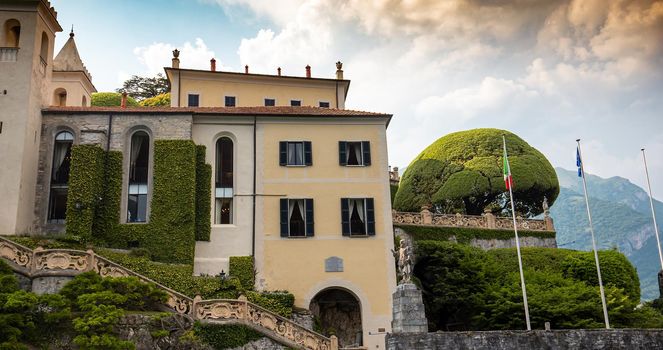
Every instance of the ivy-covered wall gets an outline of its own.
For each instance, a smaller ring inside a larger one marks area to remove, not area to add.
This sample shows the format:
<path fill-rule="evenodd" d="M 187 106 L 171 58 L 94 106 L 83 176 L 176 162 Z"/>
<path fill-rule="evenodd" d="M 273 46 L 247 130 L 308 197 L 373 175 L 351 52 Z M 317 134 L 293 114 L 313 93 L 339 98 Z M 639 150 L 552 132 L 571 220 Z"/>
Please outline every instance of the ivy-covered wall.
<path fill-rule="evenodd" d="M 210 241 L 211 221 L 211 189 L 210 185 L 211 181 L 212 169 L 211 165 L 207 164 L 205 161 L 206 146 L 202 145 L 196 145 L 196 210 L 195 225 L 196 241 Z"/>
<path fill-rule="evenodd" d="M 106 153 L 98 146 L 75 146 L 72 151 L 67 220 L 67 232 L 110 247 L 121 248 L 138 247 L 148 249 L 154 260 L 165 262 L 191 263 L 194 255 L 194 245 L 196 237 L 209 238 L 210 178 L 211 169 L 199 163 L 205 163 L 191 140 L 155 140 L 153 154 L 154 160 L 152 192 L 148 222 L 143 224 L 120 224 L 120 207 L 122 191 L 122 154 L 114 151 Z M 196 200 L 199 191 L 204 192 L 201 200 Z M 196 215 L 197 208 L 202 208 L 203 212 Z M 197 169 L 202 169 L 203 174 L 197 174 Z M 203 224 L 203 220 L 207 220 L 207 225 Z M 202 183 L 197 185 L 199 179 Z"/>

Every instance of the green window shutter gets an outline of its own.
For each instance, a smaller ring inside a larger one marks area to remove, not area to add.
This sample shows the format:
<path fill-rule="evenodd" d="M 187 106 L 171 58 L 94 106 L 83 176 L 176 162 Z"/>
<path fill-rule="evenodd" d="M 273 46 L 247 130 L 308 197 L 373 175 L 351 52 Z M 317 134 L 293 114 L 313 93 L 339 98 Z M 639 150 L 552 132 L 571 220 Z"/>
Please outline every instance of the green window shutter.
<path fill-rule="evenodd" d="M 366 165 L 371 165 L 371 161 L 370 142 L 368 141 L 362 141 L 363 159 L 363 165 L 368 166 Z"/>
<path fill-rule="evenodd" d="M 280 166 L 286 166 L 287 164 L 287 142 L 285 141 L 280 141 L 279 144 L 279 160 Z"/>
<path fill-rule="evenodd" d="M 366 212 L 367 226 L 367 235 L 372 236 L 376 235 L 375 234 L 375 219 L 374 206 L 374 202 L 373 198 L 366 198 L 365 201 Z"/>
<path fill-rule="evenodd" d="M 287 237 L 289 236 L 288 231 L 288 199 L 282 198 L 280 200 L 280 236 L 283 237 Z"/>
<path fill-rule="evenodd" d="M 314 212 L 313 199 L 305 199 L 306 224 L 306 237 L 310 237 L 314 236 Z"/>
<path fill-rule="evenodd" d="M 305 165 L 310 166 L 312 165 L 312 145 L 310 141 L 304 141 L 304 155 Z"/>
<path fill-rule="evenodd" d="M 339 141 L 339 163 L 342 167 L 343 166 L 347 165 L 347 142 L 343 141 Z"/>
<path fill-rule="evenodd" d="M 346 198 L 341 198 L 341 208 L 342 230 L 342 235 L 345 236 L 350 236 L 350 221 L 349 204 L 349 200 Z"/>

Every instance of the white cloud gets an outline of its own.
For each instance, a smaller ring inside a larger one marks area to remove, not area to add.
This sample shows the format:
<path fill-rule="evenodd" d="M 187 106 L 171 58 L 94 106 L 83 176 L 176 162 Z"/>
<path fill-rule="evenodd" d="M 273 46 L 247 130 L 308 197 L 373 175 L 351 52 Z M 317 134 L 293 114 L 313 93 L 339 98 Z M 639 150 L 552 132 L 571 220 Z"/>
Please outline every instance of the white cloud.
<path fill-rule="evenodd" d="M 201 69 L 210 69 L 210 60 L 215 57 L 215 53 L 208 48 L 204 41 L 200 38 L 196 38 L 194 44 L 190 42 L 186 42 L 180 46 L 176 46 L 170 43 L 154 43 L 148 46 L 142 47 L 137 47 L 132 51 L 141 64 L 145 66 L 146 74 L 152 76 L 158 73 L 163 73 L 163 68 L 171 66 L 172 52 L 177 48 L 180 52 L 180 67 L 184 68 Z M 221 62 L 217 59 L 217 69 L 231 70 L 229 67 L 224 67 Z"/>

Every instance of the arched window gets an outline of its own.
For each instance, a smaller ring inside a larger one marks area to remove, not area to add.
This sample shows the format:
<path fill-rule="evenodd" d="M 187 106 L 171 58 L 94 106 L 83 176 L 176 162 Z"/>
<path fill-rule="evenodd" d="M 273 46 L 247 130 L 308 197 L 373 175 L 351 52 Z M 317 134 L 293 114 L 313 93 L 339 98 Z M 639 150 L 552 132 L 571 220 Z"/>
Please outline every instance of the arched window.
<path fill-rule="evenodd" d="M 63 107 L 67 105 L 67 91 L 63 88 L 57 88 L 54 92 L 53 99 L 53 103 L 51 103 L 55 106 L 61 106 Z"/>
<path fill-rule="evenodd" d="M 87 100 L 86 96 L 82 96 L 81 106 L 86 107 L 87 105 Z"/>
<path fill-rule="evenodd" d="M 62 131 L 55 136 L 52 164 L 50 187 L 50 193 L 48 215 L 47 219 L 49 223 L 64 223 L 66 216 L 68 185 L 71 157 L 71 147 L 73 143 L 74 137 L 72 133 L 67 131 Z"/>
<path fill-rule="evenodd" d="M 143 131 L 137 131 L 132 135 L 131 140 L 128 189 L 127 216 L 127 222 L 146 222 L 147 214 L 148 177 L 150 146 L 149 137 L 147 133 Z"/>
<path fill-rule="evenodd" d="M 43 31 L 41 39 L 41 43 L 40 56 L 44 64 L 49 61 L 48 60 L 49 44 L 49 39 L 46 33 L 44 32 Z"/>
<path fill-rule="evenodd" d="M 227 137 L 221 137 L 216 144 L 216 164 L 215 187 L 215 207 L 214 224 L 233 224 L 233 169 L 234 165 L 233 148 L 233 143 L 231 139 Z"/>
<path fill-rule="evenodd" d="M 4 28 L 5 42 L 3 46 L 16 48 L 19 47 L 20 35 L 21 27 L 19 21 L 15 19 L 10 19 L 5 22 Z"/>

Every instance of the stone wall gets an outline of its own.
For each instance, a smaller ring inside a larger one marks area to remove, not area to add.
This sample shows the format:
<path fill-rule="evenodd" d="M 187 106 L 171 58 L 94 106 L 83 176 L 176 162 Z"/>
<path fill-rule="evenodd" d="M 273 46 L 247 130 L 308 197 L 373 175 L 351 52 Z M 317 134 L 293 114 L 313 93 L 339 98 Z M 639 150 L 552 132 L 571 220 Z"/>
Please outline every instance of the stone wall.
<path fill-rule="evenodd" d="M 60 223 L 47 223 L 48 207 L 50 187 L 50 180 L 55 136 L 62 131 L 68 131 L 74 133 L 74 145 L 85 144 L 96 145 L 106 149 L 108 142 L 107 134 L 109 119 L 109 114 L 51 114 L 44 112 L 42 121 L 34 212 L 34 218 L 31 232 L 39 234 L 64 232 L 65 225 Z M 111 137 L 109 146 L 111 150 L 123 152 L 125 154 L 129 153 L 130 134 L 137 130 L 145 130 L 149 133 L 152 144 L 155 139 L 167 139 L 190 140 L 192 133 L 192 114 L 131 114 L 114 114 L 112 120 Z"/>
<path fill-rule="evenodd" d="M 542 331 L 497 331 L 475 332 L 444 332 L 430 333 L 388 334 L 386 340 L 386 350 L 429 350 L 438 349 L 483 350 L 542 349 L 556 350 L 577 349 L 605 350 L 620 349 L 663 349 L 663 329 L 622 329 L 596 330 L 564 330 Z"/>

